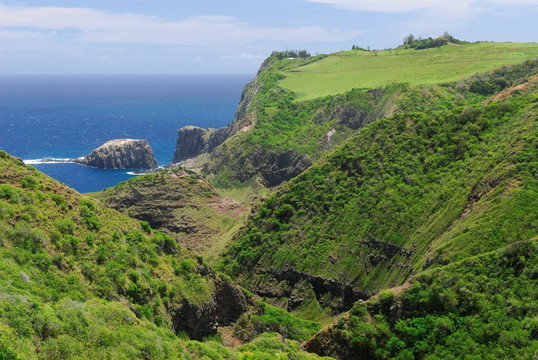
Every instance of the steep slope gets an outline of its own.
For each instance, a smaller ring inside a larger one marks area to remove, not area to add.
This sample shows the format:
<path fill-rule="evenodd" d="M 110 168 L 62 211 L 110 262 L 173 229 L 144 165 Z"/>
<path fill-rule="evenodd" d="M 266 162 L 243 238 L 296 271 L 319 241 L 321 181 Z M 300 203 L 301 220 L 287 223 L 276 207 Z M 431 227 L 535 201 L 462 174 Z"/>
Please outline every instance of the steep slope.
<path fill-rule="evenodd" d="M 347 140 L 368 123 L 391 115 L 395 104 L 407 85 L 434 84 L 450 81 L 460 81 L 476 73 L 481 73 L 538 56 L 538 47 L 535 43 L 523 44 L 501 43 L 478 43 L 459 45 L 448 45 L 433 49 L 419 50 L 395 49 L 379 52 L 357 50 L 307 58 L 290 58 L 276 52 L 263 63 L 255 79 L 247 85 L 233 123 L 217 131 L 180 131 L 177 150 L 182 153 L 180 141 L 188 132 L 201 139 L 193 145 L 184 139 L 186 152 L 192 148 L 210 152 L 209 160 L 204 166 L 203 170 L 217 187 L 225 188 L 247 186 L 256 182 L 267 187 L 274 187 L 298 175 L 328 152 Z M 501 84 L 486 84 L 481 91 L 483 96 Z"/>
<path fill-rule="evenodd" d="M 412 87 L 399 99 L 393 116 L 371 123 L 344 145 L 336 149 L 319 163 L 284 185 L 255 210 L 224 256 L 223 268 L 255 293 L 275 299 L 287 299 L 287 310 L 312 311 L 321 305 L 339 312 L 351 306 L 353 302 L 386 288 L 398 285 L 423 268 L 445 264 L 537 236 L 538 202 L 536 176 L 537 107 L 537 83 L 531 80 L 536 72 L 537 60 L 471 78 L 466 83 Z M 505 100 L 480 103 L 491 91 L 484 91 L 484 84 L 499 91 L 508 85 L 527 83 L 523 90 L 516 90 Z M 455 106 L 459 103 L 477 103 L 473 106 Z"/>
<path fill-rule="evenodd" d="M 217 187 L 243 186 L 254 183 L 259 183 L 267 187 L 274 187 L 298 175 L 328 151 L 344 141 L 366 124 L 389 114 L 402 86 L 389 86 L 377 89 L 352 91 L 344 95 L 303 103 L 295 103 L 293 94 L 284 90 L 277 83 L 282 79 L 281 70 L 299 65 L 295 62 L 286 62 L 273 56 L 266 60 L 256 78 L 236 115 L 235 124 L 243 124 L 237 132 L 212 151 L 208 162 L 203 170 Z M 324 58 L 320 56 L 302 62 L 314 61 Z"/>
<path fill-rule="evenodd" d="M 151 227 L 164 232 L 175 238 L 182 246 L 190 248 L 198 252 L 213 253 L 218 252 L 223 245 L 223 239 L 231 237 L 231 233 L 241 224 L 245 214 L 248 209 L 236 201 L 224 196 L 220 196 L 210 184 L 201 176 L 189 170 L 179 167 L 133 178 L 114 187 L 92 195 L 97 197 L 109 206 L 140 220 L 148 222 Z"/>
<path fill-rule="evenodd" d="M 326 328 L 304 344 L 307 349 L 316 353 L 334 356 L 338 359 L 414 359 L 419 358 L 438 359 L 476 357 L 482 359 L 532 359 L 538 351 L 538 315 L 536 278 L 538 273 L 538 240 L 517 242 L 505 248 L 476 256 L 439 268 L 423 272 L 414 277 L 413 282 L 403 293 L 397 294 L 387 291 L 364 303 L 359 303 L 333 326 Z"/>
<path fill-rule="evenodd" d="M 262 358 L 288 352 L 295 358 L 318 358 L 303 353 L 298 343 L 276 335 L 264 334 L 238 349 L 227 349 L 217 341 L 201 342 L 189 340 L 185 334 L 196 339 L 216 334 L 217 326 L 232 324 L 248 307 L 248 300 L 242 291 L 225 277 L 215 273 L 195 254 L 179 246 L 173 238 L 150 228 L 147 223 L 142 223 L 79 194 L 0 150 L 0 359 L 98 359 L 102 358 L 127 359 L 179 359 L 204 357 L 234 359 L 247 355 Z"/>

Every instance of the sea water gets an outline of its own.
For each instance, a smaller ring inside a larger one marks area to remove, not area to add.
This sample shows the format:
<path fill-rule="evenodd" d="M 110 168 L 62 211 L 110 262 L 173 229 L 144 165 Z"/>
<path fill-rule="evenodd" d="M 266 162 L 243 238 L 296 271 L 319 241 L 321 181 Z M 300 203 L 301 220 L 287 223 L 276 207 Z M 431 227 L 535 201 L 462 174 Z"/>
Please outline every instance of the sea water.
<path fill-rule="evenodd" d="M 171 163 L 176 143 L 178 129 L 187 125 L 194 125 L 206 128 L 217 128 L 228 125 L 233 119 L 244 86 L 254 75 L 237 75 L 0 75 L 0 148 L 36 167 L 41 171 L 82 193 L 97 191 L 114 185 L 131 177 L 128 170 L 100 170 L 72 163 L 41 163 L 41 159 L 52 158 L 63 159 L 83 156 L 109 140 L 122 138 L 147 139 L 160 166 Z"/>

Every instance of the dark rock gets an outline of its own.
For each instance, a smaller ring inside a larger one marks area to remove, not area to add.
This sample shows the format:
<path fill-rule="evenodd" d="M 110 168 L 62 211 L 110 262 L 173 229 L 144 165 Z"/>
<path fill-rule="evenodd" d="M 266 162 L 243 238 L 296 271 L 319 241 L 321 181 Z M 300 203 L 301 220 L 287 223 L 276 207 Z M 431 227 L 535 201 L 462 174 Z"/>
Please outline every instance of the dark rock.
<path fill-rule="evenodd" d="M 379 250 L 383 253 L 379 255 L 370 255 L 370 262 L 375 265 L 383 261 L 387 261 L 391 259 L 398 254 L 405 255 L 403 256 L 409 257 L 413 255 L 413 250 L 401 246 L 396 244 L 385 241 L 379 240 L 372 238 L 368 238 L 367 240 L 359 241 L 359 243 L 367 246 L 371 249 L 375 250 Z"/>
<path fill-rule="evenodd" d="M 298 175 L 312 165 L 310 158 L 306 155 L 300 155 L 292 150 L 288 150 L 288 151 L 281 153 L 274 152 L 272 151 L 267 154 L 266 159 L 261 165 L 260 163 L 259 171 L 263 179 L 264 185 L 268 187 L 273 187 L 279 185 L 283 182 L 291 179 Z"/>
<path fill-rule="evenodd" d="M 195 157 L 203 153 L 209 153 L 227 139 L 230 133 L 230 127 L 225 127 L 217 129 L 205 129 L 194 126 L 188 126 L 181 128 L 178 132 L 177 142 L 172 162 L 175 163 L 191 158 Z"/>
<path fill-rule="evenodd" d="M 193 126 L 188 126 L 181 128 L 178 132 L 177 144 L 172 162 L 176 163 L 187 159 L 192 158 L 204 153 L 210 153 L 230 137 L 241 131 L 247 131 L 253 124 L 252 115 L 250 114 L 252 101 L 258 90 L 258 78 L 256 77 L 245 86 L 242 92 L 241 99 L 235 114 L 234 120 L 228 126 L 217 129 L 204 129 Z M 260 69 L 259 74 L 264 70 L 264 64 Z"/>
<path fill-rule="evenodd" d="M 89 166 L 104 169 L 147 169 L 156 168 L 158 165 L 151 148 L 147 141 L 142 139 L 115 139 L 107 142 L 84 157 L 77 158 L 74 162 Z"/>
<path fill-rule="evenodd" d="M 291 267 L 281 269 L 271 269 L 266 271 L 279 285 L 276 289 L 278 293 L 272 294 L 267 293 L 267 287 L 263 296 L 277 297 L 286 296 L 292 300 L 288 302 L 288 310 L 290 311 L 304 302 L 304 295 L 311 289 L 314 293 L 319 303 L 324 307 L 329 307 L 336 313 L 338 313 L 349 310 L 355 302 L 361 299 L 366 299 L 371 295 L 358 289 L 351 284 L 341 282 L 340 280 L 331 278 L 326 278 L 320 275 L 313 275 L 303 272 Z M 251 289 L 251 291 L 258 293 L 258 289 Z M 281 282 L 285 282 L 287 286 L 283 287 Z M 288 290 L 284 293 L 280 292 L 285 288 Z"/>
<path fill-rule="evenodd" d="M 346 106 L 342 106 L 336 109 L 336 113 L 339 123 L 348 127 L 352 129 L 358 129 L 364 126 L 368 113 L 366 110 L 362 109 L 361 110 L 357 109 L 352 105 L 348 105 Z"/>
<path fill-rule="evenodd" d="M 217 327 L 230 325 L 239 319 L 243 313 L 249 309 L 248 302 L 241 289 L 233 283 L 220 277 L 214 279 L 215 285 L 215 290 L 208 301 L 202 304 L 194 304 L 185 299 L 182 300 L 178 308 L 172 311 L 172 322 L 174 330 L 178 332 L 184 331 L 191 339 L 200 340 L 204 337 L 214 335 L 217 331 Z"/>
<path fill-rule="evenodd" d="M 242 314 L 248 310 L 248 303 L 241 289 L 236 285 L 230 282 L 221 279 L 216 281 L 216 289 L 215 294 L 217 306 L 217 318 L 219 326 L 225 326 L 237 321 Z"/>
<path fill-rule="evenodd" d="M 207 302 L 200 305 L 193 304 L 186 299 L 183 299 L 180 307 L 173 312 L 172 319 L 173 326 L 176 332 L 184 331 L 191 339 L 200 340 L 204 337 L 210 336 L 215 334 L 217 330 L 217 305 L 214 297 L 211 297 Z"/>

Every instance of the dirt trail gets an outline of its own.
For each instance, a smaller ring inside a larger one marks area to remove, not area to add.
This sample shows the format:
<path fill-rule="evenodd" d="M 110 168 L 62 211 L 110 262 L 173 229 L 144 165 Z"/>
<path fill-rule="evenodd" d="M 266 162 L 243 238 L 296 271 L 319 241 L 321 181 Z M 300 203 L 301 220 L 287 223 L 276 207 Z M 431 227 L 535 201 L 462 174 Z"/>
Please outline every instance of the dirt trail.
<path fill-rule="evenodd" d="M 486 105 L 493 101 L 496 101 L 504 99 L 510 96 L 513 91 L 519 90 L 523 90 L 530 86 L 533 82 L 538 82 L 538 75 L 534 75 L 534 76 L 530 78 L 527 82 L 519 85 L 513 86 L 498 93 L 484 101 Z"/>

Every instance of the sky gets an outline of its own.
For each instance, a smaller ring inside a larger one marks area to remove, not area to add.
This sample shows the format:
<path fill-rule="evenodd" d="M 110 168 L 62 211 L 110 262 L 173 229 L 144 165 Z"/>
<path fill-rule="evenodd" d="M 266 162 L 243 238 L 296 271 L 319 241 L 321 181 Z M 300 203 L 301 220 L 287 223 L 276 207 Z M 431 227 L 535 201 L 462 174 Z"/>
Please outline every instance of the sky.
<path fill-rule="evenodd" d="M 238 0 L 0 0 L 0 74 L 178 74 L 233 73 L 254 74 L 262 62 L 273 50 L 305 49 L 313 55 L 351 49 L 352 45 L 377 49 L 392 48 L 402 44 L 403 38 L 409 34 L 424 37 L 436 37 L 447 31 L 456 38 L 469 41 L 491 41 L 538 42 L 538 0 L 274 0 L 270 1 Z"/>

